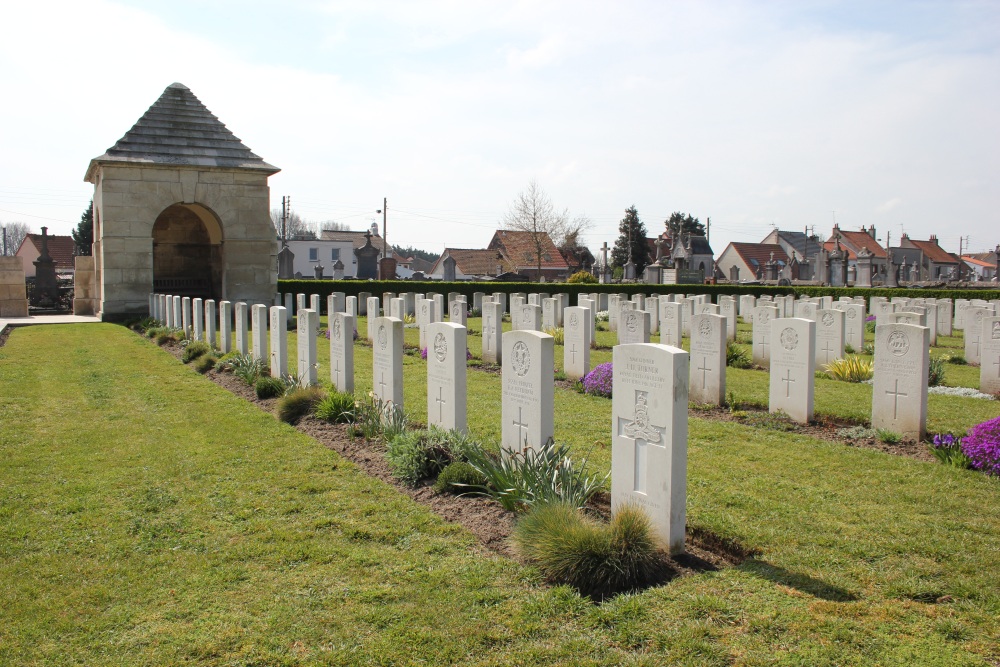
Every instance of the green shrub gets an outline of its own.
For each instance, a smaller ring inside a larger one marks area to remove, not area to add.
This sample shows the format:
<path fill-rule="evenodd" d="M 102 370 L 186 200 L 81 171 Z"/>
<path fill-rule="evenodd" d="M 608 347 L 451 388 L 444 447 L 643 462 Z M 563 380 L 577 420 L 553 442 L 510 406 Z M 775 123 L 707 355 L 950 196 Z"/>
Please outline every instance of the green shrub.
<path fill-rule="evenodd" d="M 178 340 L 178 329 L 166 328 L 156 335 L 155 341 L 158 345 L 163 346 Z"/>
<path fill-rule="evenodd" d="M 203 354 L 194 361 L 193 364 L 194 369 L 199 373 L 204 374 L 216 366 L 217 360 L 215 356 L 211 354 Z"/>
<path fill-rule="evenodd" d="M 348 423 L 354 421 L 355 409 L 355 397 L 351 394 L 335 391 L 331 391 L 316 405 L 315 412 L 317 418 L 333 423 Z"/>
<path fill-rule="evenodd" d="M 207 343 L 200 341 L 193 341 L 185 347 L 181 358 L 182 362 L 186 364 L 196 360 L 200 357 L 211 352 L 211 348 Z"/>
<path fill-rule="evenodd" d="M 752 357 L 743 346 L 733 341 L 727 342 L 727 349 L 726 353 L 727 359 L 727 366 L 735 368 L 745 369 L 752 367 Z"/>
<path fill-rule="evenodd" d="M 647 585 L 658 577 L 662 561 L 648 518 L 640 508 L 628 505 L 620 508 L 608 524 L 600 524 L 586 517 L 577 509 L 565 503 L 546 503 L 535 507 L 518 522 L 514 534 L 514 544 L 521 555 L 535 563 L 549 582 L 573 586 L 583 595 L 598 599 Z"/>
<path fill-rule="evenodd" d="M 842 439 L 854 441 L 857 440 L 869 440 L 877 437 L 876 431 L 861 425 L 855 425 L 857 426 L 841 428 L 837 430 L 837 437 Z"/>
<path fill-rule="evenodd" d="M 849 355 L 856 354 L 856 349 L 851 344 L 847 343 L 846 342 L 844 348 L 845 354 Z"/>
<path fill-rule="evenodd" d="M 964 355 L 956 353 L 957 354 L 953 354 L 943 355 L 939 358 L 945 363 L 949 363 L 955 365 L 967 365 L 967 361 Z"/>
<path fill-rule="evenodd" d="M 265 374 L 265 366 L 263 360 L 254 357 L 250 354 L 237 354 L 224 362 L 227 369 L 231 370 L 233 374 L 244 382 L 249 386 L 254 386 L 259 378 Z"/>
<path fill-rule="evenodd" d="M 387 440 L 386 457 L 390 466 L 393 476 L 409 485 L 414 486 L 423 479 L 434 476 L 450 462 L 449 452 L 437 442 L 428 437 L 428 431 L 404 431 Z"/>
<path fill-rule="evenodd" d="M 292 425 L 296 424 L 304 417 L 312 413 L 315 407 L 323 397 L 323 390 L 319 387 L 314 386 L 305 388 L 297 388 L 281 397 L 276 404 L 275 413 L 279 420 Z"/>
<path fill-rule="evenodd" d="M 130 326 L 135 331 L 144 333 L 150 329 L 160 327 L 161 323 L 155 318 L 147 316 L 139 320 Z"/>
<path fill-rule="evenodd" d="M 285 393 L 285 385 L 280 378 L 276 378 L 268 376 L 259 376 L 254 385 L 256 395 L 258 399 L 268 399 L 280 396 Z"/>
<path fill-rule="evenodd" d="M 229 363 L 241 356 L 238 351 L 233 350 L 225 354 L 218 358 L 218 366 L 220 370 L 225 370 L 229 371 L 232 370 Z"/>
<path fill-rule="evenodd" d="M 962 450 L 962 439 L 957 439 L 950 433 L 943 436 L 935 435 L 932 442 L 929 446 L 931 452 L 940 463 L 964 469 L 968 469 L 973 467 L 971 458 Z"/>
<path fill-rule="evenodd" d="M 507 510 L 516 511 L 538 503 L 563 502 L 575 507 L 583 507 L 591 497 L 605 486 L 610 472 L 603 479 L 596 475 L 588 475 L 585 458 L 578 466 L 569 456 L 567 444 L 556 445 L 550 440 L 538 449 L 528 447 L 522 452 L 504 451 L 501 456 L 495 456 L 481 448 L 471 448 L 467 453 L 470 464 L 487 479 L 487 484 L 477 492 L 493 497 Z"/>
<path fill-rule="evenodd" d="M 438 493 L 462 493 L 467 491 L 466 487 L 483 487 L 487 482 L 486 478 L 467 462 L 463 461 L 455 461 L 445 466 L 441 471 L 434 486 L 434 490 Z"/>
<path fill-rule="evenodd" d="M 872 379 L 873 375 L 873 361 L 855 355 L 846 357 L 842 359 L 837 359 L 824 366 L 824 371 L 830 375 L 834 380 L 857 383 Z"/>
<path fill-rule="evenodd" d="M 946 370 L 944 360 L 941 358 L 931 358 L 929 362 L 928 377 L 928 385 L 929 387 L 942 385 L 944 383 Z"/>
<path fill-rule="evenodd" d="M 885 444 L 897 444 L 901 442 L 902 438 L 901 434 L 895 432 L 889 429 L 881 428 L 876 429 L 876 434 L 879 441 Z"/>
<path fill-rule="evenodd" d="M 588 272 L 584 271 L 578 271 L 569 277 L 566 282 L 569 283 L 574 283 L 595 284 L 599 282 L 597 278 Z"/>

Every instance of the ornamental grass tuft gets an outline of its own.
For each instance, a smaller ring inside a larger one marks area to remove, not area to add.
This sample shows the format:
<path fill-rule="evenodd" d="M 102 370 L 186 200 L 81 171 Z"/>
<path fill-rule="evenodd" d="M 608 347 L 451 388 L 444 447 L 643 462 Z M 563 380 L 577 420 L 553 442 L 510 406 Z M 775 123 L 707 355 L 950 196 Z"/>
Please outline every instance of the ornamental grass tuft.
<path fill-rule="evenodd" d="M 727 366 L 740 369 L 746 369 L 752 367 L 752 359 L 746 348 L 734 341 L 729 341 L 727 344 L 726 356 L 727 358 L 726 362 Z"/>
<path fill-rule="evenodd" d="M 211 352 L 211 348 L 206 342 L 196 341 L 190 343 L 185 347 L 181 358 L 182 362 L 186 364 L 196 360 L 200 357 Z"/>
<path fill-rule="evenodd" d="M 607 362 L 598 365 L 589 373 L 583 378 L 582 383 L 584 388 L 584 392 L 588 394 L 610 398 L 612 394 L 613 366 L 612 362 Z"/>
<path fill-rule="evenodd" d="M 355 412 L 355 399 L 353 394 L 346 393 L 333 390 L 318 403 L 315 408 L 315 413 L 316 417 L 322 420 L 333 423 L 349 423 L 354 420 Z"/>
<path fill-rule="evenodd" d="M 846 382 L 859 383 L 873 378 L 873 361 L 857 356 L 849 356 L 842 359 L 837 359 L 828 364 L 824 365 L 824 371 L 830 375 L 833 379 Z"/>
<path fill-rule="evenodd" d="M 994 476 L 1000 476 L 1000 417 L 995 418 L 978 424 L 969 429 L 965 437 L 962 441 L 962 450 L 969 459 L 973 468 Z"/>
<path fill-rule="evenodd" d="M 514 545 L 522 556 L 534 562 L 548 582 L 570 585 L 583 595 L 599 600 L 623 592 L 646 586 L 658 578 L 662 561 L 648 518 L 640 508 L 628 505 L 619 509 L 607 525 L 584 516 L 582 512 L 565 503 L 546 503 L 535 507 L 518 522 L 514 534 Z"/>
<path fill-rule="evenodd" d="M 268 399 L 278 397 L 285 393 L 286 385 L 281 379 L 269 376 L 259 376 L 255 382 L 254 386 L 256 395 L 258 399 Z"/>
<path fill-rule="evenodd" d="M 211 354 L 203 354 L 192 363 L 193 368 L 199 373 L 204 374 L 216 366 L 217 360 L 215 356 Z"/>
<path fill-rule="evenodd" d="M 312 413 L 315 407 L 323 399 L 323 391 L 320 387 L 312 386 L 313 387 L 299 388 L 295 389 L 280 398 L 276 405 L 275 412 L 279 420 L 292 425 L 296 424 L 304 417 Z"/>

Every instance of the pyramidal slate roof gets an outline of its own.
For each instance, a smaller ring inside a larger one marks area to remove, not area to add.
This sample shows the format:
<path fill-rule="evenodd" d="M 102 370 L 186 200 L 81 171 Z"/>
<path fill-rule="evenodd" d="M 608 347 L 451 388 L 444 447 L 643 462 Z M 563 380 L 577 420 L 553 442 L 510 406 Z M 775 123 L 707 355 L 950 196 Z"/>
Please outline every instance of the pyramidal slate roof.
<path fill-rule="evenodd" d="M 133 163 L 233 168 L 257 170 L 272 174 L 278 172 L 278 168 L 265 162 L 245 145 L 182 83 L 173 83 L 165 89 L 160 97 L 122 138 L 104 154 L 92 160 L 87 181 L 97 163 Z"/>

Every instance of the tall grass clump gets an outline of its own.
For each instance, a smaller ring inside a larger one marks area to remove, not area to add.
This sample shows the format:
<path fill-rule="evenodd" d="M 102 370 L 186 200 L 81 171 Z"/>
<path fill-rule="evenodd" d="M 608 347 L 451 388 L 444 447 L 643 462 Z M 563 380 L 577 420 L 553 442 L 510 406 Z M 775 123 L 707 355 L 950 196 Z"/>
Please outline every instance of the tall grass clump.
<path fill-rule="evenodd" d="M 314 386 L 303 388 L 297 388 L 282 396 L 278 401 L 275 408 L 275 413 L 279 420 L 292 425 L 296 424 L 304 417 L 310 414 L 323 397 L 323 390 L 319 387 Z"/>
<path fill-rule="evenodd" d="M 203 354 L 196 359 L 192 364 L 192 367 L 199 373 L 204 374 L 216 366 L 217 360 L 215 356 L 211 354 Z"/>
<path fill-rule="evenodd" d="M 564 329 L 560 328 L 548 327 L 543 330 L 543 334 L 544 333 L 553 337 L 555 345 L 564 345 L 565 339 Z"/>
<path fill-rule="evenodd" d="M 333 423 L 348 423 L 354 421 L 355 409 L 355 399 L 353 394 L 340 392 L 332 390 L 316 405 L 315 412 L 316 417 L 322 420 Z"/>
<path fill-rule="evenodd" d="M 605 487 L 610 472 L 603 477 L 588 473 L 586 458 L 577 463 L 570 458 L 567 444 L 556 444 L 551 440 L 539 448 L 526 448 L 521 452 L 506 450 L 498 457 L 481 448 L 471 448 L 467 453 L 468 461 L 487 481 L 487 485 L 471 491 L 494 497 L 507 511 L 518 511 L 539 503 L 561 502 L 575 508 L 583 507 L 595 494 Z"/>
<path fill-rule="evenodd" d="M 938 357 L 929 359 L 928 376 L 928 386 L 930 387 L 942 385 L 944 383 L 946 371 L 945 363 L 942 358 Z"/>
<path fill-rule="evenodd" d="M 514 534 L 514 545 L 522 556 L 536 563 L 541 573 L 549 582 L 570 585 L 584 595 L 599 600 L 618 593 L 642 587 L 652 583 L 660 573 L 661 559 L 649 520 L 640 507 L 626 506 L 619 509 L 608 524 L 601 524 L 583 515 L 580 511 L 565 503 L 546 503 L 535 507 L 518 522 Z"/>
<path fill-rule="evenodd" d="M 183 363 L 188 364 L 202 356 L 211 352 L 211 348 L 207 343 L 200 341 L 192 341 L 184 349 L 182 353 L 181 359 Z"/>
<path fill-rule="evenodd" d="M 249 386 L 255 386 L 258 380 L 265 372 L 265 365 L 263 360 L 255 357 L 250 354 L 237 354 L 236 356 L 225 362 L 228 369 L 238 378 Z"/>
<path fill-rule="evenodd" d="M 746 369 L 752 367 L 752 358 L 748 351 L 741 345 L 732 340 L 727 343 L 726 358 L 727 356 L 726 365 L 733 368 Z"/>
<path fill-rule="evenodd" d="M 849 356 L 842 359 L 838 359 L 828 364 L 824 365 L 824 371 L 830 375 L 833 379 L 846 382 L 859 383 L 873 378 L 873 361 L 857 356 Z"/>
<path fill-rule="evenodd" d="M 267 399 L 274 398 L 281 396 L 285 393 L 285 383 L 279 378 L 268 376 L 259 376 L 254 385 L 255 392 L 258 399 Z"/>

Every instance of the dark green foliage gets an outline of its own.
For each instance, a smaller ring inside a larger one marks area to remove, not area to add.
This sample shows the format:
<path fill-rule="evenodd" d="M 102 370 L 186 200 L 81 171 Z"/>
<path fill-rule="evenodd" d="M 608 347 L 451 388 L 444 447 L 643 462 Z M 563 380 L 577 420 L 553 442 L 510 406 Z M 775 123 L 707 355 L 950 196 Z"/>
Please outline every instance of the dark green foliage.
<path fill-rule="evenodd" d="M 609 524 L 601 524 L 585 516 L 572 506 L 562 503 L 546 503 L 535 507 L 519 521 L 515 529 L 514 542 L 519 552 L 528 559 L 535 562 L 546 579 L 553 583 L 570 585 L 584 595 L 599 600 L 618 593 L 642 587 L 656 580 L 662 561 L 648 518 L 639 507 L 625 506 L 619 509 Z"/>
<path fill-rule="evenodd" d="M 353 394 L 346 393 L 335 391 L 331 391 L 316 405 L 315 414 L 319 419 L 333 423 L 349 423 L 354 420 L 355 410 L 355 400 Z"/>
<path fill-rule="evenodd" d="M 727 366 L 735 368 L 745 369 L 752 367 L 752 358 L 748 351 L 741 345 L 733 341 L 727 342 L 726 362 Z"/>
<path fill-rule="evenodd" d="M 93 237 L 93 200 L 81 216 L 80 221 L 75 229 L 71 233 L 76 249 L 78 255 L 89 256 L 92 254 Z"/>
<path fill-rule="evenodd" d="M 943 359 L 939 357 L 937 358 L 932 358 L 929 360 L 928 379 L 928 387 L 943 385 L 945 378 L 945 364 Z"/>
<path fill-rule="evenodd" d="M 649 248 L 646 240 L 647 230 L 638 215 L 637 210 L 634 205 L 625 210 L 625 217 L 619 222 L 619 235 L 611 254 L 611 264 L 616 267 L 622 267 L 630 260 L 635 264 L 636 276 L 641 275 L 646 266 L 650 263 Z"/>
<path fill-rule="evenodd" d="M 226 367 L 233 372 L 234 376 L 238 377 L 249 386 L 255 386 L 259 378 L 264 374 L 265 368 L 263 360 L 254 357 L 250 354 L 238 354 L 226 360 L 225 363 Z"/>
<path fill-rule="evenodd" d="M 312 387 L 298 388 L 292 390 L 280 398 L 275 408 L 275 413 L 279 420 L 292 425 L 296 424 L 304 417 L 312 413 L 315 407 L 323 397 L 323 392 L 321 388 L 312 385 Z"/>
<path fill-rule="evenodd" d="M 176 330 L 166 329 L 156 335 L 155 341 L 158 345 L 163 346 L 169 343 L 177 341 L 177 337 Z"/>
<path fill-rule="evenodd" d="M 153 317 L 147 316 L 132 324 L 131 328 L 136 331 L 145 334 L 152 329 L 160 327 L 161 323 Z"/>
<path fill-rule="evenodd" d="M 967 361 L 964 354 L 955 353 L 955 354 L 942 355 L 939 359 L 945 363 L 949 363 L 955 365 L 967 365 Z"/>
<path fill-rule="evenodd" d="M 705 227 L 698 219 L 688 214 L 684 214 L 680 212 L 674 212 L 665 222 L 665 226 L 670 232 L 672 238 L 677 239 L 686 235 L 701 236 L 705 236 L 706 232 Z"/>
<path fill-rule="evenodd" d="M 901 442 L 902 438 L 901 434 L 895 432 L 889 429 L 880 428 L 876 430 L 876 434 L 879 441 L 885 444 L 897 444 Z"/>
<path fill-rule="evenodd" d="M 286 387 L 284 382 L 280 378 L 276 378 L 268 376 L 262 376 L 257 378 L 254 385 L 256 394 L 258 399 L 268 399 L 277 397 L 283 395 Z"/>
<path fill-rule="evenodd" d="M 457 461 L 449 464 L 442 469 L 434 486 L 434 490 L 438 493 L 462 493 L 468 490 L 462 487 L 480 487 L 486 485 L 486 478 L 468 463 L 463 461 Z"/>
<path fill-rule="evenodd" d="M 193 362 L 193 366 L 196 371 L 203 374 L 207 373 L 210 370 L 215 367 L 217 361 L 216 357 L 211 354 L 205 354 L 200 356 Z"/>
<path fill-rule="evenodd" d="M 386 456 L 394 476 L 408 484 L 415 485 L 423 479 L 433 477 L 443 470 L 449 463 L 466 459 L 471 449 L 479 450 L 479 445 L 464 435 L 433 427 L 428 430 L 403 430 L 388 438 Z"/>
<path fill-rule="evenodd" d="M 191 362 L 206 354 L 211 352 L 210 346 L 206 343 L 200 341 L 196 341 L 190 343 L 185 347 L 181 357 L 182 362 L 186 364 Z"/>

